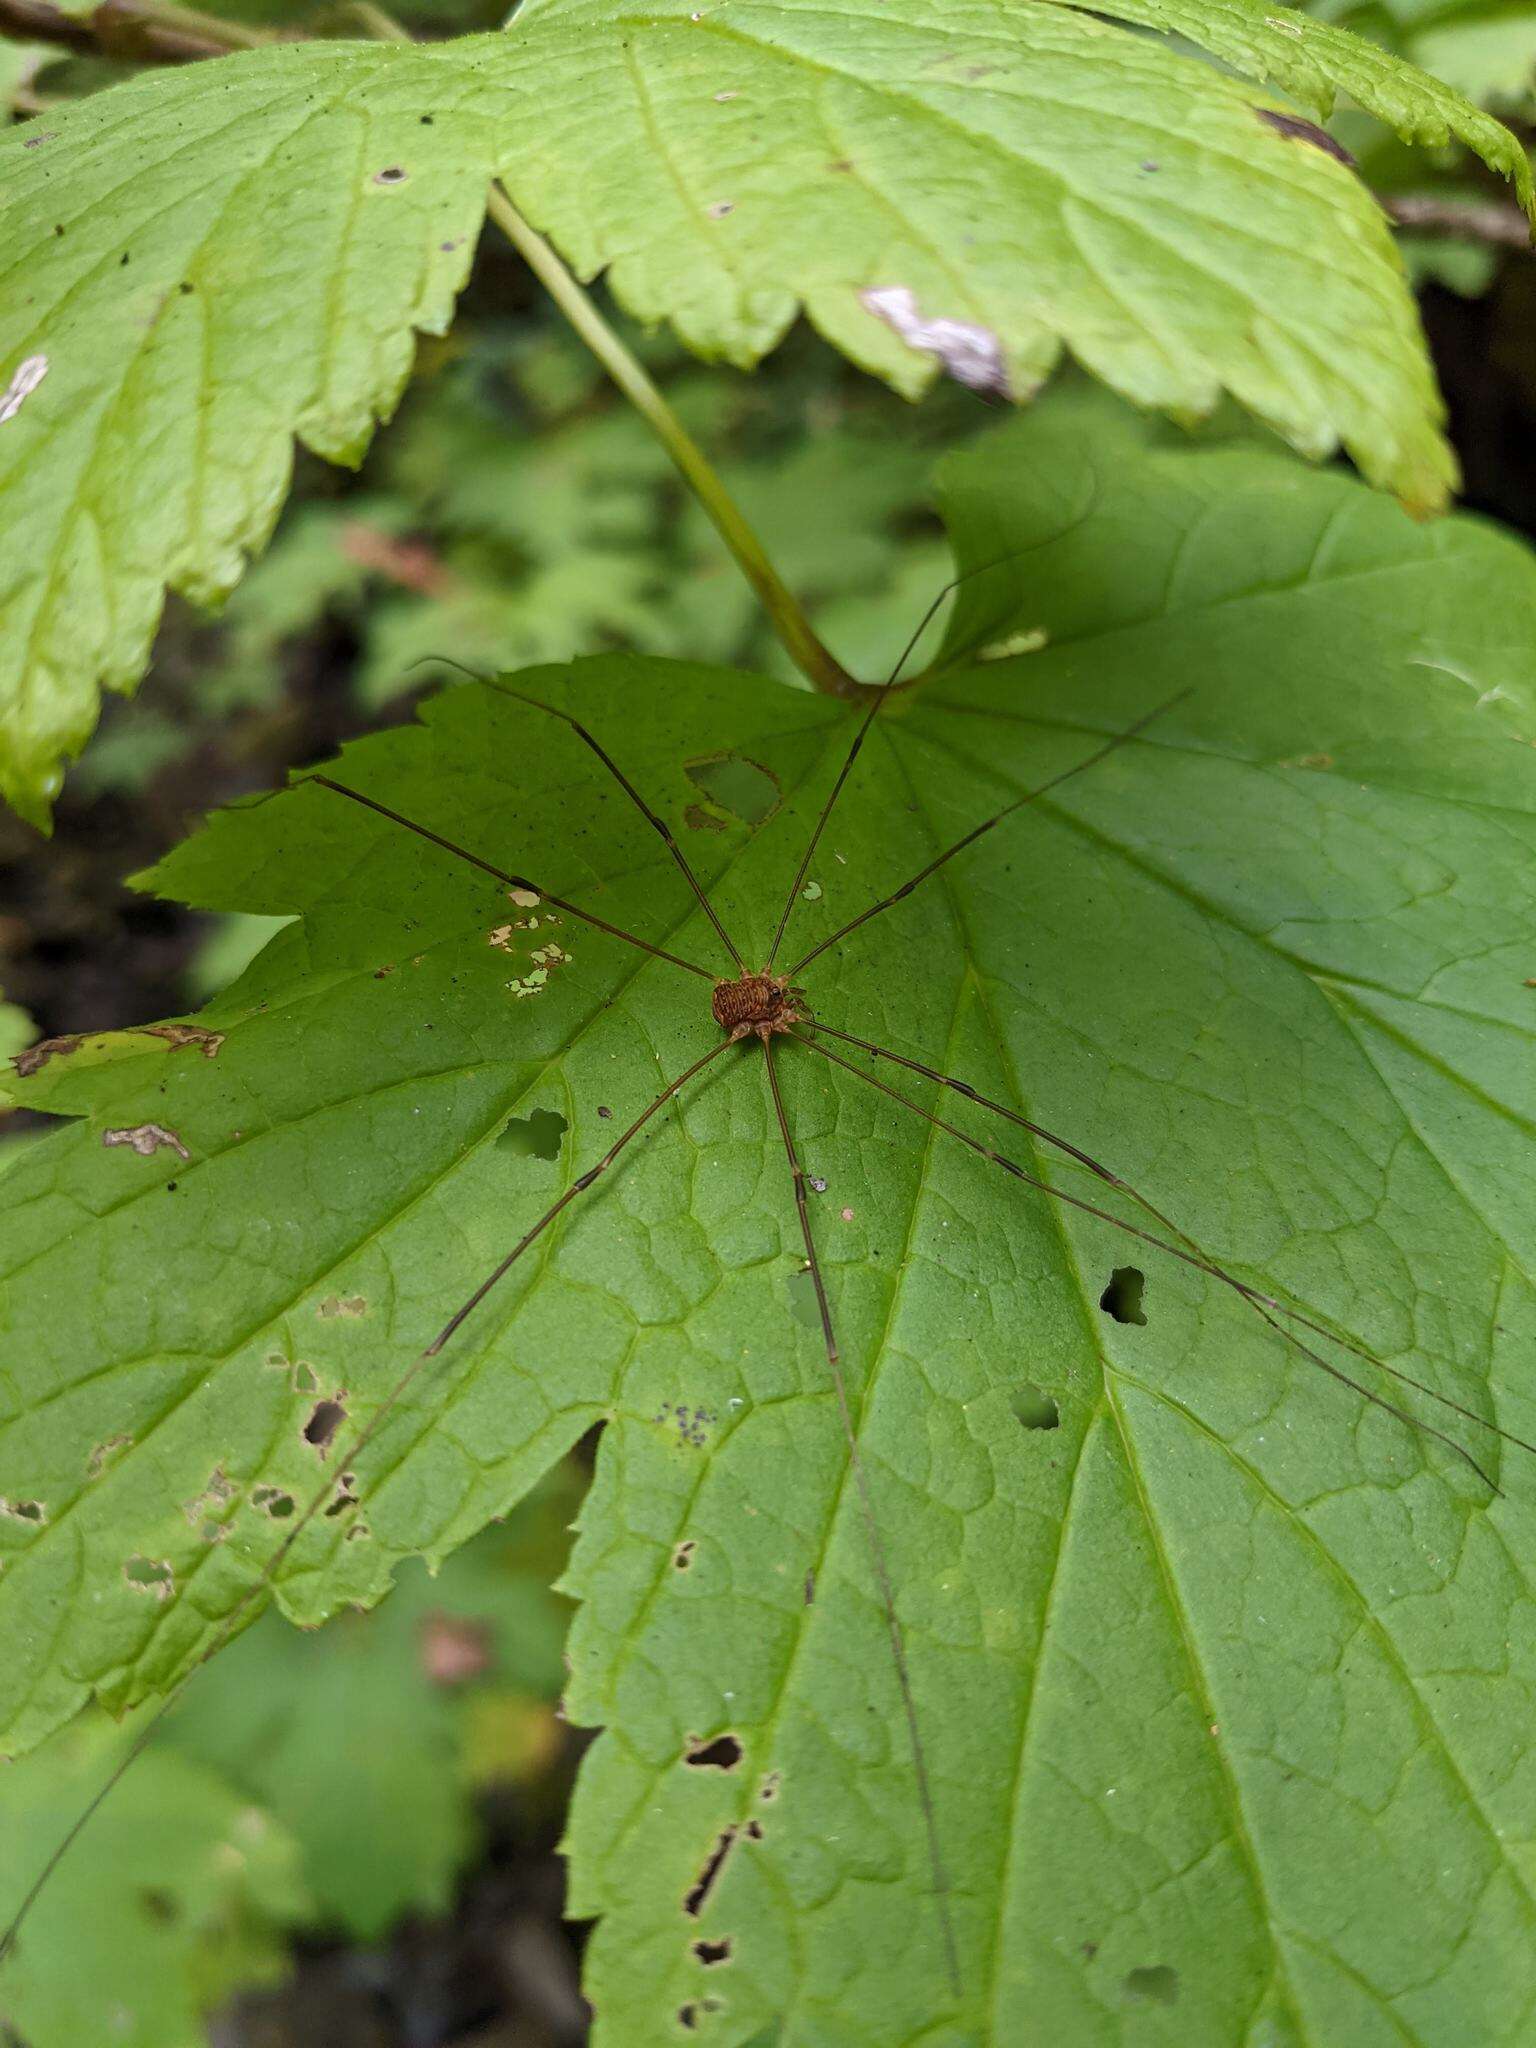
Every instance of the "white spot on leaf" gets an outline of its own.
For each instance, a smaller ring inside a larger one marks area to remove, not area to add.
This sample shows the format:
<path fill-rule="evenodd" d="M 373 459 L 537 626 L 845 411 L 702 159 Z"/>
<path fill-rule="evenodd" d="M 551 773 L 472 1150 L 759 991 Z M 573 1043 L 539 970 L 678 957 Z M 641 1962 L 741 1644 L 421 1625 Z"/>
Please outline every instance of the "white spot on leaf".
<path fill-rule="evenodd" d="M 1010 396 L 1007 371 L 1000 339 L 992 330 L 979 324 L 945 317 L 925 318 L 914 294 L 906 285 L 864 289 L 860 294 L 861 303 L 870 312 L 887 323 L 910 348 L 938 356 L 947 372 L 957 381 L 973 389 Z"/>
<path fill-rule="evenodd" d="M 49 358 L 42 353 L 23 359 L 16 369 L 5 392 L 0 398 L 0 424 L 7 422 L 16 416 L 27 397 L 40 386 L 50 367 Z"/>
<path fill-rule="evenodd" d="M 127 1146 L 141 1156 L 148 1157 L 161 1148 L 171 1148 L 185 1161 L 190 1160 L 191 1154 L 178 1136 L 166 1127 L 155 1123 L 146 1123 L 140 1126 L 108 1129 L 103 1132 L 102 1141 L 104 1147 Z"/>

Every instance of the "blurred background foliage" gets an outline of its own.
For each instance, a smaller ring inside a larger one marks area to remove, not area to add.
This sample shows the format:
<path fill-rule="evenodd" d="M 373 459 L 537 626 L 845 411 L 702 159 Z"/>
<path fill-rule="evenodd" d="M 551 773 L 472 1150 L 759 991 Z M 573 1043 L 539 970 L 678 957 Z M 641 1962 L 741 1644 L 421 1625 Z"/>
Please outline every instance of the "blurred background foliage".
<path fill-rule="evenodd" d="M 565 1612 L 556 1581 L 585 1477 L 579 1452 L 515 1516 L 457 1556 L 436 1581 L 408 1573 L 384 1608 L 307 1637 L 269 1614 L 204 1672 L 70 1858 L 33 1920 L 6 2017 L 27 2047 L 276 2048 L 321 2041 L 342 2048 L 539 2048 L 583 2039 L 577 1931 L 563 1925 L 557 1844 L 579 1744 L 557 1715 Z M 488 238 L 452 335 L 425 343 L 401 412 L 354 476 L 299 455 L 296 487 L 272 545 L 217 619 L 172 601 L 139 697 L 114 701 L 66 787 L 51 843 L 0 811 L 0 1058 L 43 1035 L 124 1025 L 193 1008 L 233 978 L 271 933 L 273 919 L 203 919 L 133 894 L 122 881 L 178 841 L 208 806 L 273 784 L 461 676 L 620 647 L 790 673 L 740 581 L 645 427 L 617 400 L 503 246 Z M 935 455 L 989 423 L 981 400 L 951 386 L 912 409 L 798 333 L 754 378 L 696 364 L 665 336 L 628 336 L 720 469 L 825 637 L 855 673 L 884 673 L 949 572 L 927 488 Z M 1451 414 L 1470 504 L 1536 535 L 1536 263 L 1505 195 L 1459 150 L 1411 154 L 1347 108 L 1331 124 L 1399 222 Z M 1437 71 L 1536 141 L 1536 0 L 1317 0 L 1313 10 Z M 136 1732 L 91 1713 L 24 1765 L 0 1771 L 0 1891 L 13 1898 Z M 127 74 L 128 58 L 0 38 L 0 109 L 22 120 Z M 210 11 L 246 24 L 352 32 L 348 9 L 288 0 L 216 0 Z M 414 0 L 393 11 L 424 35 L 496 26 L 504 10 L 481 0 Z M 34 1132 L 0 1112 L 0 1166 Z"/>

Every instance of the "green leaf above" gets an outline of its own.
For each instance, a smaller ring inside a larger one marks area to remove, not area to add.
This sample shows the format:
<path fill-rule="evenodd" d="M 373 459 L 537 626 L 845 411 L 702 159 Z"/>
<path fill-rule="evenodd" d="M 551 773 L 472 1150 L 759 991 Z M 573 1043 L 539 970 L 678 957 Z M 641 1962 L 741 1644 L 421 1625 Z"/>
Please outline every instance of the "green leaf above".
<path fill-rule="evenodd" d="M 296 918 L 189 1033 L 125 1033 L 32 1053 L 13 1093 L 77 1120 L 6 1173 L 0 1342 L 12 1407 L 0 1436 L 0 1715 L 8 1748 L 34 1743 L 94 1689 L 115 1706 L 172 1684 L 248 1605 L 293 1502 L 341 1486 L 276 1572 L 279 1604 L 300 1622 L 380 1597 L 404 1557 L 442 1558 L 510 1504 L 594 1421 L 607 1421 L 572 1569 L 569 1716 L 605 1730 L 585 1760 L 568 1839 L 600 2041 L 796 2039 L 1334 2043 L 1521 2044 L 1535 1985 L 1533 1685 L 1521 1648 L 1536 1550 L 1536 1463 L 1486 1425 L 1536 1441 L 1533 1164 L 1536 568 L 1528 552 L 1470 519 L 1423 529 L 1357 484 L 1238 441 L 1195 448 L 1088 395 L 1064 393 L 949 467 L 944 495 L 962 561 L 1032 550 L 961 591 L 944 668 L 881 713 L 822 842 L 786 950 L 791 960 L 987 814 L 1187 688 L 1142 737 L 1024 811 L 804 972 L 817 1017 L 952 1072 L 1106 1161 L 1243 1278 L 1301 1305 L 1464 1413 L 1321 1340 L 1374 1401 L 1319 1372 L 1224 1286 L 1015 1180 L 798 1044 L 777 1055 L 908 1657 L 958 1951 L 960 1991 L 947 1988 L 933 1874 L 871 1553 L 814 1317 L 807 1319 L 791 1185 L 756 1046 L 726 1055 L 529 1251 L 354 1458 L 341 1446 L 533 1220 L 717 1034 L 704 983 L 483 876 L 314 783 L 222 814 L 158 871 L 157 887 L 201 906 Z M 749 960 L 759 957 L 853 728 L 846 709 L 723 671 L 609 658 L 517 680 L 589 721 L 679 836 Z M 340 777 L 650 941 L 713 963 L 713 937 L 655 836 L 567 729 L 492 688 L 461 687 L 429 705 L 422 726 L 349 747 Z M 1066 1190 L 1116 1200 L 1047 1147 L 889 1065 L 879 1075 Z M 540 1110 L 567 1124 L 557 1158 L 499 1141 Z M 721 761 L 711 828 L 698 823 L 700 768 Z M 322 1459 L 316 1409 L 347 1410 Z"/>
<path fill-rule="evenodd" d="M 216 602 L 269 535 L 288 485 L 294 437 L 331 460 L 355 461 L 408 377 L 416 332 L 443 330 L 469 266 L 489 178 L 497 175 L 585 277 L 604 271 L 619 302 L 647 320 L 668 320 L 695 351 L 749 366 L 775 346 L 800 311 L 854 360 L 915 397 L 943 367 L 1024 400 L 1068 351 L 1122 394 L 1183 416 L 1205 414 L 1227 390 L 1312 457 L 1344 447 L 1368 475 L 1422 509 L 1442 504 L 1454 478 L 1415 312 L 1386 221 L 1358 179 L 1266 95 L 1164 43 L 1072 9 L 1025 0 L 869 0 L 835 11 L 809 0 L 740 0 L 710 10 L 655 3 L 616 22 L 607 0 L 543 0 L 505 33 L 418 47 L 318 44 L 269 48 L 134 81 L 0 137 L 0 259 L 7 282 L 0 337 L 0 793 L 38 823 L 95 720 L 98 686 L 129 691 L 146 664 L 165 588 Z M 1336 31 L 1228 4 L 1199 13 L 1159 0 L 1170 26 L 1319 103 L 1344 88 L 1413 137 L 1457 134 L 1518 180 L 1523 160 L 1504 131 L 1440 85 Z"/>

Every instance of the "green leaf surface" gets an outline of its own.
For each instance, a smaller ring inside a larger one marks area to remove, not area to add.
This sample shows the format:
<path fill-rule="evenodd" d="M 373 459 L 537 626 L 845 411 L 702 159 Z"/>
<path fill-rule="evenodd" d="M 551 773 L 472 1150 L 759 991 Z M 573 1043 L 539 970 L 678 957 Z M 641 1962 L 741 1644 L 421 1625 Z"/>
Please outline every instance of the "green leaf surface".
<path fill-rule="evenodd" d="M 206 2048 L 208 2015 L 235 1989 L 282 1978 L 288 1964 L 283 1932 L 310 1914 L 296 1843 L 268 1812 L 241 1796 L 220 1774 L 170 1750 L 152 1749 L 136 1765 L 94 1825 L 88 1847 L 67 1860 L 39 1902 L 0 1986 L 0 2017 L 33 2047 Z M 19 1769 L 0 1772 L 0 1911 L 9 1919 L 46 1849 L 68 1829 L 126 1747 L 129 1736 L 89 1714 Z"/>
<path fill-rule="evenodd" d="M 1530 1578 L 1536 1471 L 1476 1417 L 1533 1439 L 1533 718 L 1536 570 L 1527 552 L 1472 519 L 1424 529 L 1340 474 L 1309 474 L 1243 440 L 1196 449 L 1089 396 L 1063 394 L 948 468 L 945 498 L 963 562 L 1031 551 L 960 592 L 945 671 L 885 709 L 827 832 L 792 928 L 791 959 L 989 812 L 1190 685 L 1145 735 L 1014 819 L 804 974 L 818 1017 L 955 1072 L 1106 1160 L 1238 1273 L 1308 1308 L 1470 1412 L 1459 1417 L 1325 1341 L 1330 1361 L 1470 1447 L 1502 1489 L 1493 1494 L 1450 1447 L 1316 1370 L 1223 1286 L 1027 1189 L 800 1045 L 778 1055 L 912 1676 L 959 1956 L 960 1993 L 947 1989 L 933 1877 L 876 1578 L 818 1332 L 795 1312 L 800 1259 L 789 1180 L 756 1047 L 727 1054 L 526 1257 L 407 1393 L 277 1574 L 279 1603 L 297 1621 L 379 1598 L 404 1557 L 442 1558 L 510 1504 L 595 1420 L 607 1420 L 572 1571 L 569 1715 L 605 1730 L 585 1761 L 568 1839 L 600 2040 L 970 2043 L 1520 2045 L 1536 1995 Z M 305 1433 L 326 1399 L 356 1428 L 512 1241 L 716 1035 L 703 983 L 501 887 L 313 784 L 221 815 L 158 871 L 157 887 L 205 907 L 296 917 L 185 1041 L 128 1032 L 57 1050 L 15 1092 L 80 1122 L 26 1152 L 5 1176 L 0 1619 L 5 1743 L 24 1748 L 96 1690 L 115 1706 L 167 1685 L 217 1638 L 281 1539 L 270 1498 L 336 1482 Z M 759 956 L 852 727 L 846 709 L 728 672 L 607 658 L 519 683 L 578 709 L 674 827 L 749 959 Z M 655 837 L 566 729 L 493 690 L 466 685 L 429 705 L 422 726 L 348 748 L 343 777 L 612 921 L 711 962 L 712 936 Z M 1106 1192 L 1042 1146 L 887 1065 L 882 1075 L 1074 1192 Z M 690 827 L 699 764 L 728 758 L 774 779 L 779 808 Z M 541 1109 L 567 1120 L 559 1159 L 517 1156 L 501 1133 Z M 152 1125 L 172 1139 L 143 1155 L 110 1135 Z"/>
<path fill-rule="evenodd" d="M 1208 413 L 1225 389 L 1314 457 L 1344 446 L 1368 474 L 1420 507 L 1442 503 L 1453 477 L 1415 312 L 1386 222 L 1348 168 L 1281 123 L 1268 96 L 1150 37 L 1034 0 L 882 0 L 831 11 L 815 0 L 652 5 L 616 23 L 607 0 L 544 0 L 507 33 L 415 48 L 334 44 L 276 47 L 133 81 L 0 138 L 5 313 L 0 316 L 0 792 L 38 822 L 95 719 L 97 687 L 131 690 L 147 659 L 165 587 L 215 601 L 268 537 L 287 487 L 294 437 L 333 461 L 354 461 L 408 377 L 416 331 L 441 331 L 467 271 L 489 176 L 499 175 L 585 276 L 605 269 L 618 300 L 647 320 L 667 319 L 698 352 L 750 365 L 778 342 L 800 310 L 852 359 L 914 396 L 948 365 L 1026 398 L 1067 351 L 1130 398 L 1184 415 Z M 1162 0 L 1172 26 L 1318 100 L 1344 86 L 1414 136 L 1458 135 L 1518 176 L 1510 138 L 1444 88 L 1333 30 L 1228 5 L 1198 15 Z"/>

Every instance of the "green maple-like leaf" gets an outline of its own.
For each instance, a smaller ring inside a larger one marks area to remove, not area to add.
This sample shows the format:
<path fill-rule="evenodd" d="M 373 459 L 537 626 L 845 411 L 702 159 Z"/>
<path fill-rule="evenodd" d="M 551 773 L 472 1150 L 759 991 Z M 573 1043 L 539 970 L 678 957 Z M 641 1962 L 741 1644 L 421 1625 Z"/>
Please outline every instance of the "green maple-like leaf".
<path fill-rule="evenodd" d="M 124 1033 L 28 1058 L 18 1097 L 79 1118 L 5 1175 L 0 1714 L 9 1748 L 33 1743 L 95 1690 L 116 1706 L 168 1686 L 249 1607 L 293 1501 L 353 1470 L 338 1510 L 310 1522 L 276 1574 L 280 1604 L 303 1622 L 381 1595 L 404 1556 L 442 1557 L 511 1503 L 594 1420 L 608 1421 L 572 1570 L 571 1717 L 606 1729 L 585 1763 L 569 1839 L 601 2040 L 888 2040 L 1520 2043 L 1535 1985 L 1527 1849 L 1536 1825 L 1527 1626 L 1536 1470 L 1476 1417 L 1531 1438 L 1533 808 L 1530 555 L 1472 520 L 1423 529 L 1358 485 L 1235 442 L 1197 450 L 1087 398 L 1063 397 L 949 467 L 945 497 L 963 562 L 1034 550 L 962 589 L 945 670 L 884 710 L 832 820 L 792 927 L 791 959 L 974 822 L 1180 688 L 1195 687 L 1137 742 L 1025 811 L 805 973 L 818 1017 L 955 1072 L 1104 1158 L 1240 1274 L 1307 1306 L 1470 1413 L 1460 1417 L 1335 1347 L 1332 1361 L 1467 1445 L 1502 1488 L 1493 1494 L 1451 1449 L 1321 1374 L 1221 1285 L 1029 1190 L 798 1045 L 778 1055 L 909 1659 L 958 1948 L 960 1993 L 947 1988 L 933 1878 L 871 1553 L 801 1265 L 788 1175 L 755 1046 L 725 1055 L 525 1257 L 350 1465 L 339 1445 L 539 1212 L 716 1036 L 704 983 L 502 888 L 317 785 L 223 814 L 160 869 L 156 885 L 200 905 L 298 917 L 187 1037 Z M 590 721 L 679 834 L 749 958 L 758 957 L 852 727 L 846 708 L 723 671 L 609 658 L 522 680 Z M 713 963 L 712 936 L 654 835 L 568 730 L 494 690 L 467 686 L 344 755 L 342 777 L 624 927 Z M 883 1075 L 1066 1188 L 1105 1192 L 1030 1140 L 889 1066 Z M 497 1141 L 539 1110 L 568 1122 L 556 1159 Z M 330 1400 L 348 1410 L 327 1467 L 305 1432 Z"/>
<path fill-rule="evenodd" d="M 914 396 L 948 364 L 1025 398 L 1068 351 L 1137 402 L 1199 415 L 1227 389 L 1312 456 L 1345 446 L 1368 474 L 1421 507 L 1442 503 L 1453 473 L 1413 306 L 1385 219 L 1358 180 L 1270 97 L 1160 42 L 1066 7 L 999 0 L 869 0 L 835 11 L 809 0 L 700 10 L 669 0 L 615 20 L 609 0 L 543 0 L 505 33 L 424 47 L 336 45 L 272 48 L 133 82 L 0 139 L 0 260 L 9 283 L 0 330 L 0 499 L 6 536 L 0 579 L 0 791 L 39 821 L 95 719 L 97 686 L 129 690 L 145 664 L 165 587 L 217 600 L 268 536 L 287 487 L 294 436 L 331 460 L 353 461 L 404 386 L 418 330 L 441 331 L 468 269 L 489 178 L 497 174 L 585 276 L 605 269 L 618 300 L 707 355 L 755 363 L 801 311 L 853 359 Z M 1237 3 L 1126 2 L 1125 18 L 1172 28 L 1319 105 L 1341 88 L 1412 137 L 1460 137 L 1530 192 L 1529 167 L 1508 134 L 1446 88 L 1335 30 Z"/>

